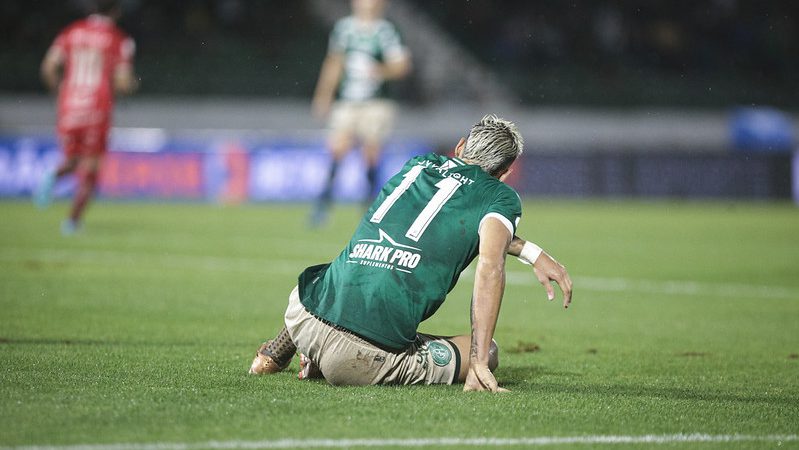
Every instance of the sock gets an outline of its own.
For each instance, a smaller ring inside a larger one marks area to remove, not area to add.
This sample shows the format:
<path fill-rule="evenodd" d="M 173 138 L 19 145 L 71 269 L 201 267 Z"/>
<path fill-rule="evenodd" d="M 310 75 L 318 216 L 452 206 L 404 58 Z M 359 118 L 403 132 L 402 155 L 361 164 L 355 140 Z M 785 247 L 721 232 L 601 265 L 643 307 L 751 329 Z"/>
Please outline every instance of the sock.
<path fill-rule="evenodd" d="M 264 355 L 271 357 L 272 359 L 278 366 L 283 367 L 287 365 L 296 352 L 297 348 L 293 342 L 286 328 L 284 326 L 274 339 L 263 351 Z"/>
<path fill-rule="evenodd" d="M 367 199 L 371 199 L 371 198 L 375 193 L 377 186 L 377 182 L 378 170 L 376 166 L 370 166 L 367 170 L 366 174 L 368 183 L 368 192 Z"/>
<path fill-rule="evenodd" d="M 329 203 L 332 199 L 332 195 L 334 184 L 335 177 L 337 172 L 339 163 L 335 160 L 333 160 L 330 169 L 325 187 L 321 194 L 319 198 L 320 202 L 325 204 Z"/>

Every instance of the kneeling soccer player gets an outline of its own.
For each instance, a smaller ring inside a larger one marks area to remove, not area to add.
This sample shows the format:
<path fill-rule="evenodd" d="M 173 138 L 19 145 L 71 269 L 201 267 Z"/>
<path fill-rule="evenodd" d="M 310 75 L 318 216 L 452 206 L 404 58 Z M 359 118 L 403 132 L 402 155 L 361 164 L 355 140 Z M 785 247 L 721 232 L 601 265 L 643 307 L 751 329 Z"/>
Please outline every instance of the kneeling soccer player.
<path fill-rule="evenodd" d="M 524 146 L 515 124 L 489 114 L 471 128 L 468 138 L 459 140 L 452 157 L 429 154 L 412 158 L 384 187 L 364 216 L 346 248 L 332 263 L 308 267 L 299 277 L 298 286 L 290 293 L 284 327 L 277 337 L 260 346 L 249 373 L 266 374 L 284 370 L 297 350 L 301 353 L 300 378 L 323 376 L 331 385 L 409 384 L 447 384 L 464 381 L 464 390 L 502 391 L 492 372 L 498 364 L 497 349 L 493 337 L 505 284 L 505 260 L 507 253 L 533 265 L 538 280 L 545 286 L 550 300 L 555 296 L 550 281 L 557 282 L 564 294 L 564 308 L 571 303 L 572 283 L 565 268 L 535 245 L 514 235 L 522 214 L 519 195 L 502 181 Z M 445 338 L 416 332 L 419 324 L 436 312 L 462 272 L 478 254 L 471 309 L 472 334 Z"/>

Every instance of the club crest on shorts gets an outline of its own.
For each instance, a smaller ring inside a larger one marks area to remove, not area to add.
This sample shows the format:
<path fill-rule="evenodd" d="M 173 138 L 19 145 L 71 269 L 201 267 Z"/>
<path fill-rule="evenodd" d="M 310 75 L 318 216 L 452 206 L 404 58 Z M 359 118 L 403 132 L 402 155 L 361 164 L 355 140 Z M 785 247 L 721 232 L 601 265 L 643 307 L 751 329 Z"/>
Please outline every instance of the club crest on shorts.
<path fill-rule="evenodd" d="M 438 366 L 445 366 L 449 364 L 452 358 L 452 354 L 450 349 L 445 345 L 438 342 L 430 342 L 428 345 L 428 349 L 432 358 L 433 362 Z"/>

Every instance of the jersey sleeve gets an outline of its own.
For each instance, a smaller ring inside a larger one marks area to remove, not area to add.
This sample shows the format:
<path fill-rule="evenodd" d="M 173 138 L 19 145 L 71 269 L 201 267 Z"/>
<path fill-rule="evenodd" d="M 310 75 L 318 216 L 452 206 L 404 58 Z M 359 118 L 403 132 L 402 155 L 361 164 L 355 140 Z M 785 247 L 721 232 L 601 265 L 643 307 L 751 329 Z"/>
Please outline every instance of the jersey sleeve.
<path fill-rule="evenodd" d="M 380 29 L 377 36 L 380 47 L 382 52 L 385 56 L 386 60 L 390 61 L 400 59 L 404 57 L 406 53 L 405 47 L 403 45 L 400 35 L 395 26 L 391 23 L 386 21 Z"/>
<path fill-rule="evenodd" d="M 346 19 L 337 21 L 330 35 L 328 46 L 328 53 L 343 53 L 346 51 L 347 43 L 346 31 L 347 25 Z"/>
<path fill-rule="evenodd" d="M 135 54 L 135 43 L 131 37 L 124 36 L 119 43 L 117 61 L 117 65 L 128 65 L 132 64 L 133 58 Z"/>
<path fill-rule="evenodd" d="M 48 51 L 57 53 L 62 59 L 64 54 L 66 56 L 68 49 L 68 36 L 69 32 L 72 27 L 70 27 L 60 32 L 57 36 L 52 43 Z"/>
<path fill-rule="evenodd" d="M 480 221 L 479 230 L 486 219 L 492 217 L 501 221 L 506 227 L 512 235 L 516 235 L 516 230 L 520 221 L 522 213 L 520 197 L 513 189 L 504 184 L 500 184 L 492 200 L 488 205 Z"/>

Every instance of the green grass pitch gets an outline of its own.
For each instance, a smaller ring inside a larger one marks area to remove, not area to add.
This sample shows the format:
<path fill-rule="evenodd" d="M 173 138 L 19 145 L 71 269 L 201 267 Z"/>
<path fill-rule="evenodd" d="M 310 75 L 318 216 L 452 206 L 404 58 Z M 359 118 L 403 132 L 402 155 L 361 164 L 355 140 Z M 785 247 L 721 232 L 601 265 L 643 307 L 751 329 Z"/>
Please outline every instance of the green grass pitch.
<path fill-rule="evenodd" d="M 85 449 L 98 444 L 154 444 L 149 448 L 254 447 L 272 442 L 301 445 L 365 446 L 444 445 L 452 437 L 451 446 L 586 448 L 598 446 L 656 448 L 798 448 L 799 427 L 799 208 L 786 203 L 583 201 L 527 200 L 519 234 L 540 244 L 568 267 L 576 286 L 573 307 L 565 311 L 558 302 L 549 302 L 527 267 L 509 258 L 507 287 L 496 334 L 502 352 L 497 379 L 512 392 L 502 395 L 461 392 L 461 386 L 332 388 L 323 382 L 296 380 L 297 359 L 288 371 L 268 378 L 246 375 L 256 346 L 279 329 L 287 296 L 303 267 L 332 259 L 342 248 L 360 215 L 357 206 L 338 207 L 329 226 L 315 232 L 305 227 L 307 205 L 212 206 L 195 204 L 97 203 L 89 212 L 84 233 L 66 239 L 57 228 L 67 206 L 63 202 L 41 212 L 24 202 L 0 202 L 0 449 L 19 446 Z M 457 334 L 468 332 L 471 277 L 466 274 L 436 316 L 422 324 L 421 331 Z M 709 440 L 669 438 L 683 435 L 712 436 Z M 624 440 L 651 435 L 655 441 Z"/>

